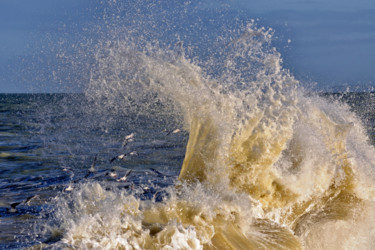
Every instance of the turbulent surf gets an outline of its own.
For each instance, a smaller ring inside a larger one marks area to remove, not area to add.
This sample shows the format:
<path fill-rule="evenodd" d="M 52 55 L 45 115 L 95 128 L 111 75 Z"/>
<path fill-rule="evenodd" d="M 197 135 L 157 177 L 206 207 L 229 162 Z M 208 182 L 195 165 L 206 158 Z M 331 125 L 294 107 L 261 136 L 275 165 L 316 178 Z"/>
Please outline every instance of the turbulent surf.
<path fill-rule="evenodd" d="M 164 194 L 161 199 L 140 200 L 136 194 L 140 189 L 127 190 L 108 190 L 99 182 L 85 183 L 76 188 L 71 196 L 58 198 L 56 216 L 61 220 L 62 236 L 56 245 L 76 248 L 197 249 L 369 249 L 374 246 L 374 186 L 373 167 L 375 162 L 373 146 L 368 144 L 368 139 L 359 119 L 347 106 L 306 92 L 288 70 L 283 68 L 281 56 L 271 45 L 273 31 L 250 24 L 242 32 L 242 36 L 225 45 L 223 50 L 204 61 L 186 58 L 180 44 L 170 49 L 150 43 L 141 49 L 131 40 L 109 41 L 97 51 L 97 68 L 93 72 L 85 95 L 103 108 L 112 106 L 143 115 L 154 112 L 156 103 L 162 103 L 163 111 L 155 116 L 172 115 L 189 134 L 185 155 L 180 173 L 174 184 L 158 191 Z"/>

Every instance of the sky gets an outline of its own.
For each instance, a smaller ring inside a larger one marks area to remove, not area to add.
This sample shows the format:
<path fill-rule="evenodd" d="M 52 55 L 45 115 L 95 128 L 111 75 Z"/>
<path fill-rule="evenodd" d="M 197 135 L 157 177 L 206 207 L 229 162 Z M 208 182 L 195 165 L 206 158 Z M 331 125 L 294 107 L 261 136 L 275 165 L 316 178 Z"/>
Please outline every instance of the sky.
<path fill-rule="evenodd" d="M 257 24 L 273 28 L 280 42 L 275 45 L 282 55 L 285 67 L 304 83 L 315 85 L 319 89 L 343 89 L 349 86 L 354 89 L 359 86 L 363 88 L 375 86 L 375 0 L 282 0 L 204 0 L 188 2 L 202 16 L 213 10 L 226 9 L 232 18 L 255 19 Z M 61 48 L 82 41 L 82 36 L 89 28 L 92 36 L 93 27 L 101 28 L 100 24 L 104 22 L 104 16 L 109 14 L 108 6 L 119 6 L 115 0 L 0 0 L 0 93 L 41 92 L 63 92 L 81 75 L 80 82 L 88 81 L 83 75 L 89 70 L 82 62 L 81 71 L 73 73 L 66 67 L 54 61 Z M 123 11 L 117 11 L 119 20 L 128 18 L 126 9 L 138 9 L 133 6 L 136 0 L 116 1 L 121 3 Z M 167 9 L 176 6 L 167 1 L 160 0 L 159 5 Z M 176 26 L 185 24 L 176 20 Z"/>

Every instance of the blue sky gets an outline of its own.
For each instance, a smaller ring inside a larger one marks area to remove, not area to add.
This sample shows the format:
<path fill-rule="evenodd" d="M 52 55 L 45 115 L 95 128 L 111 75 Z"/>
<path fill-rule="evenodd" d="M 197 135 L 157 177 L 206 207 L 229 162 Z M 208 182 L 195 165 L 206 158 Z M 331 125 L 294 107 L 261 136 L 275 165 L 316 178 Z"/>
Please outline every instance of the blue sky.
<path fill-rule="evenodd" d="M 191 1 L 190 5 L 199 13 L 204 15 L 205 11 L 225 9 L 231 11 L 232 18 L 237 16 L 242 19 L 256 19 L 257 24 L 272 27 L 281 42 L 276 44 L 284 60 L 284 66 L 290 69 L 296 77 L 306 83 L 316 82 L 318 88 L 327 89 L 339 86 L 356 86 L 360 85 L 371 86 L 375 85 L 375 1 L 371 0 L 269 0 L 255 1 L 233 0 L 229 1 L 219 0 L 206 0 L 202 1 Z M 63 67 L 54 63 L 52 59 L 48 59 L 48 52 L 52 58 L 58 52 L 56 43 L 63 41 L 68 46 L 70 42 L 80 40 L 82 35 L 89 26 L 92 33 L 94 27 L 103 21 L 102 17 L 110 12 L 97 0 L 0 0 L 0 92 L 23 92 L 34 91 L 43 92 L 65 91 L 64 87 L 69 85 L 68 81 L 74 81 L 76 76 L 66 70 L 61 70 L 65 75 L 61 78 L 52 75 L 56 68 Z M 118 11 L 120 19 L 127 19 L 126 9 L 134 8 L 134 1 L 128 0 L 120 4 L 125 11 Z M 159 1 L 165 3 L 165 8 L 171 8 L 176 6 L 168 3 L 174 1 Z M 285 43 L 288 39 L 292 40 L 286 47 Z M 89 69 L 82 67 L 81 72 Z M 176 26 L 185 24 L 176 22 Z"/>

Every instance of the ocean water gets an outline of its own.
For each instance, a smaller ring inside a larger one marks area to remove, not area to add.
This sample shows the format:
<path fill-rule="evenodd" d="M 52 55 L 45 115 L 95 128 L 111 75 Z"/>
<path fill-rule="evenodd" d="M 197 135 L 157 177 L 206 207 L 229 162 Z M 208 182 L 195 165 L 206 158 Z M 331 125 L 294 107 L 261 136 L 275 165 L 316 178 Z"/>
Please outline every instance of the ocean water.
<path fill-rule="evenodd" d="M 375 172 L 375 133 L 374 92 L 315 93 L 305 89 L 283 64 L 282 56 L 272 42 L 274 38 L 273 30 L 258 26 L 252 21 L 217 38 L 208 52 L 200 57 L 194 46 L 184 45 L 181 40 L 172 45 L 159 40 L 157 34 L 147 33 L 144 29 L 151 26 L 146 11 L 143 24 L 124 30 L 126 36 L 117 36 L 121 31 L 99 39 L 82 60 L 75 73 L 89 72 L 81 94 L 0 94 L 1 143 L 0 160 L 0 248 L 95 249 L 373 249 L 375 245 Z M 73 58 L 60 53 L 66 62 Z M 80 67 L 89 61 L 89 67 Z"/>
<path fill-rule="evenodd" d="M 219 128 L 231 120 L 210 121 L 218 117 L 203 116 L 203 125 L 194 119 L 188 128 L 174 117 L 176 113 L 156 99 L 148 108 L 131 106 L 133 110 L 99 109 L 97 101 L 84 94 L 1 94 L 1 121 L 0 230 L 1 248 L 87 248 L 198 249 L 202 248 L 237 249 L 304 249 L 356 248 L 370 249 L 374 246 L 373 209 L 373 151 L 375 123 L 374 94 L 370 92 L 352 93 L 340 93 L 307 94 L 292 100 L 294 107 L 314 109 L 299 113 L 284 132 L 283 124 L 270 124 L 275 127 L 269 134 L 264 131 L 266 125 L 255 135 L 243 129 L 246 123 L 237 124 L 227 139 L 226 128 Z M 250 114 L 245 121 L 254 123 L 254 117 Z M 222 140 L 229 140 L 230 145 L 221 146 Z M 98 102 L 106 107 L 107 98 Z"/>
<path fill-rule="evenodd" d="M 115 123 L 103 125 L 102 115 L 92 110 L 87 113 L 82 105 L 88 99 L 82 94 L 0 94 L 1 104 L 1 181 L 0 248 L 21 248 L 37 245 L 41 242 L 53 242 L 62 239 L 58 228 L 53 229 L 57 221 L 51 220 L 52 210 L 56 209 L 55 199 L 61 196 L 66 198 L 74 193 L 69 188 L 79 189 L 81 185 L 100 184 L 107 189 L 122 190 L 137 190 L 135 197 L 142 200 L 155 199 L 160 201 L 162 196 L 161 189 L 172 185 L 177 177 L 184 157 L 184 150 L 187 139 L 187 132 L 171 133 L 177 128 L 162 123 L 152 122 L 152 116 L 139 118 L 133 123 L 135 118 L 130 115 L 117 116 Z M 135 140 L 123 148 L 123 139 L 132 132 Z M 124 159 L 111 161 L 115 156 L 129 154 Z M 95 171 L 91 172 L 89 170 L 95 159 Z M 120 180 L 130 170 L 127 180 Z M 116 172 L 117 176 L 109 175 Z M 12 210 L 12 204 L 17 205 Z"/>
<path fill-rule="evenodd" d="M 266 212 L 261 203 L 261 198 L 244 195 L 242 191 L 227 197 L 221 197 L 221 192 L 227 195 L 228 190 L 215 190 L 212 186 L 201 183 L 182 187 L 178 179 L 185 154 L 189 134 L 173 118 L 161 112 L 163 119 L 156 113 L 140 117 L 129 114 L 116 115 L 111 113 L 115 118 L 110 122 L 95 110 L 83 94 L 1 94 L 1 171 L 0 230 L 1 248 L 20 249 L 25 247 L 64 248 L 132 248 L 138 246 L 142 248 L 154 248 L 165 247 L 186 249 L 213 247 L 215 236 L 215 221 L 207 216 L 228 216 L 224 222 L 237 222 L 236 231 L 241 229 L 241 224 L 250 224 L 246 231 L 239 233 L 243 237 L 252 230 L 251 225 L 262 230 L 255 235 L 230 244 L 232 248 L 284 248 L 306 246 L 326 248 L 325 243 L 336 244 L 347 240 L 345 247 L 363 246 L 370 250 L 373 245 L 373 231 L 368 231 L 368 227 L 372 228 L 372 217 L 356 222 L 362 215 L 346 211 L 324 212 L 324 205 L 314 214 L 307 209 L 300 215 L 303 225 L 294 230 L 282 222 L 281 207 Z M 372 149 L 374 143 L 375 115 L 372 104 L 375 100 L 374 93 L 326 93 L 314 97 L 349 112 L 360 126 L 364 126 L 368 141 L 360 141 L 363 145 L 353 145 Z M 302 192 L 320 193 L 328 192 L 321 187 L 323 181 L 331 182 L 337 177 L 327 169 L 328 164 L 315 171 L 310 164 L 309 176 L 303 181 L 308 181 L 318 175 Z M 352 201 L 362 209 L 360 198 L 349 197 L 335 202 L 340 206 L 353 206 Z M 295 157 L 315 142 L 307 135 L 297 153 L 289 152 Z M 301 234 L 318 229 L 317 235 L 323 230 L 323 235 L 305 242 Z M 299 169 L 289 170 L 287 178 L 293 178 L 291 185 L 302 185 L 297 178 Z M 323 149 L 312 148 L 308 157 L 312 158 Z M 133 138 L 123 147 L 125 137 L 132 134 Z M 258 226 L 259 220 L 266 218 L 269 224 Z M 94 172 L 88 171 L 96 158 Z M 158 233 L 167 233 L 162 240 L 158 238 Z M 298 241 L 295 245 L 288 245 L 295 237 Z M 112 159 L 127 152 L 123 159 Z M 245 221 L 238 220 L 237 216 L 245 216 Z M 335 237 L 335 241 L 324 238 L 324 236 Z M 120 179 L 128 173 L 126 181 Z M 12 209 L 11 204 L 21 203 Z M 283 151 L 292 150 L 289 145 Z M 141 236 L 149 239 L 149 244 Z M 370 180 L 365 186 L 373 184 Z M 332 249 L 337 245 L 329 245 Z M 203 245 L 202 238 L 206 240 Z"/>

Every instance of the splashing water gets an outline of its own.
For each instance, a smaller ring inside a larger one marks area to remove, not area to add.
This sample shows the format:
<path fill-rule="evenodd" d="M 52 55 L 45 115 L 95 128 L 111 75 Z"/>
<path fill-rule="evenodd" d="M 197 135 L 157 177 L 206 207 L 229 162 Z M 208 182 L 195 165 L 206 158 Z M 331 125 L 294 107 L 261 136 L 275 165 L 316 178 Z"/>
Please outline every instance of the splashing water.
<path fill-rule="evenodd" d="M 79 184 L 69 196 L 56 197 L 54 215 L 56 226 L 51 225 L 50 231 L 57 230 L 62 238 L 53 246 L 70 248 L 179 249 L 369 249 L 374 247 L 374 168 L 374 147 L 367 144 L 368 139 L 359 119 L 345 106 L 314 95 L 307 95 L 298 82 L 282 65 L 281 55 L 271 46 L 272 30 L 257 27 L 251 22 L 238 38 L 224 44 L 222 49 L 203 61 L 185 56 L 181 42 L 171 49 L 156 43 L 146 43 L 142 48 L 131 39 L 105 41 L 95 55 L 96 61 L 85 95 L 102 111 L 111 109 L 147 117 L 170 118 L 190 133 L 185 156 L 179 176 L 174 185 L 158 190 L 166 194 L 161 201 L 139 199 L 137 195 L 140 189 L 107 189 L 103 183 L 95 181 Z"/>

